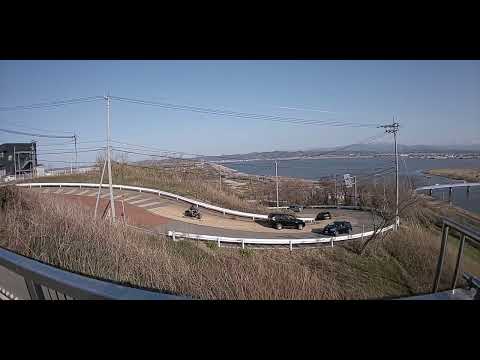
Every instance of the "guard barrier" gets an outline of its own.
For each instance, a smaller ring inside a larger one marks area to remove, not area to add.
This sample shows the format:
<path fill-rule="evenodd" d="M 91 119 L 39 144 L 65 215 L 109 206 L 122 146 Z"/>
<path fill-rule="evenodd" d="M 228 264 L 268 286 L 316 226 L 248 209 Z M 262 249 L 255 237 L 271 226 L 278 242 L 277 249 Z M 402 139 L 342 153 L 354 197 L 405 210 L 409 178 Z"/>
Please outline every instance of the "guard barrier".
<path fill-rule="evenodd" d="M 225 237 L 209 235 L 204 235 L 185 233 L 173 231 L 168 231 L 168 236 L 176 240 L 179 238 L 194 240 L 212 241 L 217 243 L 219 247 L 223 243 L 228 243 L 241 244 L 244 249 L 245 244 L 266 245 L 289 245 L 291 250 L 294 245 L 309 244 L 313 244 L 330 243 L 332 247 L 334 242 L 357 239 L 372 236 L 376 233 L 378 234 L 382 234 L 387 231 L 395 229 L 395 225 L 391 225 L 380 229 L 354 234 L 350 234 L 342 236 L 321 238 L 288 239 L 271 239 L 249 238 L 243 238 Z"/>

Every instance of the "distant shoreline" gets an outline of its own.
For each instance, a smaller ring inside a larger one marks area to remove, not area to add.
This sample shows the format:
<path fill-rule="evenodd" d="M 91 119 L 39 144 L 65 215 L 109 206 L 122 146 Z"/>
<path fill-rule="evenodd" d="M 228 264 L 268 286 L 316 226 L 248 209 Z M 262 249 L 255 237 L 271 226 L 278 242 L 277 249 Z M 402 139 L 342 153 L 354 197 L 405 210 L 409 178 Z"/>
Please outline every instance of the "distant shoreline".
<path fill-rule="evenodd" d="M 446 168 L 444 169 L 432 169 L 424 171 L 425 174 L 443 177 L 456 180 L 462 180 L 472 182 L 480 182 L 480 169 L 456 169 Z"/>
<path fill-rule="evenodd" d="M 300 157 L 272 158 L 237 159 L 211 160 L 208 162 L 217 164 L 228 163 L 255 162 L 258 161 L 269 161 L 296 160 L 316 160 L 339 159 L 357 159 L 359 160 L 364 159 L 383 158 L 387 158 L 395 155 L 393 154 L 369 155 L 365 155 L 349 156 L 345 155 L 331 156 L 324 156 Z M 480 159 L 480 156 L 473 156 L 453 157 L 438 155 L 439 156 L 427 155 L 419 155 L 405 154 L 401 154 L 398 156 L 410 159 L 440 160 L 463 160 Z"/>

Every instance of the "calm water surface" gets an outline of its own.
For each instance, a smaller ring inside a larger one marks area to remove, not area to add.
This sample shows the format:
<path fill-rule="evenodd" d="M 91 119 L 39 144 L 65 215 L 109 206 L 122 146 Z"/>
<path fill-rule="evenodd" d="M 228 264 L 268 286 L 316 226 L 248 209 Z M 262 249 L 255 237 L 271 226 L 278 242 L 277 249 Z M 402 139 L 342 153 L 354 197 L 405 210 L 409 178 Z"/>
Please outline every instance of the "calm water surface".
<path fill-rule="evenodd" d="M 388 181 L 394 177 L 394 160 L 383 158 L 371 158 L 367 159 L 320 159 L 282 160 L 278 161 L 278 176 L 294 177 L 315 180 L 328 177 L 332 178 L 336 173 L 338 178 L 347 173 L 358 177 L 359 183 L 368 181 L 382 183 L 384 178 Z M 480 168 L 480 159 L 410 159 L 399 157 L 399 173 L 402 180 L 409 179 L 417 187 L 429 184 L 442 184 L 464 182 L 436 176 L 425 176 L 422 172 L 429 169 L 442 168 Z M 480 187 L 473 187 L 468 195 L 465 188 L 453 189 L 452 203 L 470 211 L 480 213 Z M 261 161 L 230 163 L 223 164 L 235 170 L 250 174 L 270 176 L 275 175 L 275 165 L 273 161 Z M 434 191 L 433 196 L 439 199 L 448 200 L 448 189 Z M 374 173 L 380 173 L 375 178 Z"/>

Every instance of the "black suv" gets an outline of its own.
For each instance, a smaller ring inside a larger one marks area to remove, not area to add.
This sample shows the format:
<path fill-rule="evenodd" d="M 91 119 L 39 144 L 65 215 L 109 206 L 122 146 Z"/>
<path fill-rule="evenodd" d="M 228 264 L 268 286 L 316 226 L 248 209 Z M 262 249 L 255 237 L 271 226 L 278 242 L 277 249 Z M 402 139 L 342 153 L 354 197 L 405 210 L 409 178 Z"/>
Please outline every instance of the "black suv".
<path fill-rule="evenodd" d="M 305 227 L 305 222 L 299 219 L 298 219 L 292 215 L 281 213 L 273 213 L 268 215 L 268 220 L 273 227 L 279 230 L 283 228 L 284 227 L 293 227 L 301 230 Z"/>
<path fill-rule="evenodd" d="M 323 233 L 326 235 L 337 236 L 338 234 L 345 233 L 349 234 L 352 230 L 352 226 L 350 222 L 344 221 L 336 221 L 330 224 L 329 224 L 323 229 Z"/>
<path fill-rule="evenodd" d="M 326 211 L 327 212 L 319 212 L 316 217 L 315 220 L 324 220 L 331 219 L 332 217 L 330 212 Z"/>

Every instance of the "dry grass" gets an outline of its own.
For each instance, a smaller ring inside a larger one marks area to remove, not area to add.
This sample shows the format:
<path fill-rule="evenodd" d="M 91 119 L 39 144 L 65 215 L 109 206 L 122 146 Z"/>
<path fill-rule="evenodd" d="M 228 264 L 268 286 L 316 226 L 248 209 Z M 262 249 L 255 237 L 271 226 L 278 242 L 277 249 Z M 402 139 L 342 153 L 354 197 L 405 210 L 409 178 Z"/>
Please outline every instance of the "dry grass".
<path fill-rule="evenodd" d="M 113 226 L 106 222 L 92 220 L 91 213 L 83 208 L 76 208 L 67 203 L 16 188 L 4 187 L 0 189 L 0 245 L 20 253 L 72 271 L 129 284 L 202 299 L 365 299 L 403 296 L 430 291 L 439 247 L 438 237 L 421 225 L 402 227 L 400 231 L 373 242 L 361 256 L 356 251 L 358 243 L 342 246 L 298 250 L 245 250 L 222 248 L 186 241 L 175 242 L 133 231 L 120 225 Z M 446 271 L 451 274 L 453 260 L 447 256 Z"/>
<path fill-rule="evenodd" d="M 260 213 L 268 213 L 268 209 L 262 206 L 248 202 L 226 186 L 219 188 L 218 176 L 212 173 L 212 169 L 207 166 L 201 167 L 194 166 L 172 167 L 152 167 L 145 168 L 118 163 L 112 163 L 112 170 L 113 184 L 150 187 L 161 190 L 174 193 L 220 206 L 241 211 Z M 37 178 L 32 181 L 37 182 L 78 182 L 97 183 L 101 180 L 99 171 L 93 171 L 88 173 L 82 174 L 63 175 Z M 103 183 L 107 183 L 106 176 Z"/>

